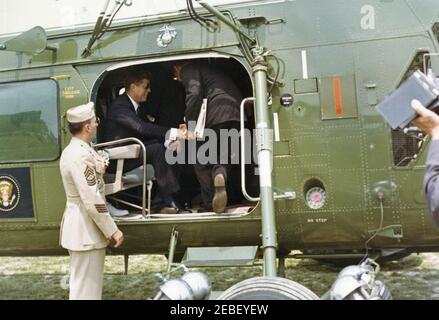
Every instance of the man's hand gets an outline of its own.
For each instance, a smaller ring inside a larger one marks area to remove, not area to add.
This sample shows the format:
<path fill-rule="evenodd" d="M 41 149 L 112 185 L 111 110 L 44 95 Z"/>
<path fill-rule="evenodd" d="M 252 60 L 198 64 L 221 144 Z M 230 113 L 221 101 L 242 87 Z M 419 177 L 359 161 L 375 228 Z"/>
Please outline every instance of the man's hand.
<path fill-rule="evenodd" d="M 185 124 L 180 124 L 178 131 L 177 138 L 181 140 L 192 140 L 196 139 L 196 138 L 195 134 L 187 129 L 187 125 Z"/>
<path fill-rule="evenodd" d="M 110 163 L 109 158 L 109 153 L 106 151 L 104 150 L 100 150 L 97 152 L 101 157 L 104 164 L 106 170 L 107 169 Z"/>
<path fill-rule="evenodd" d="M 180 129 L 177 129 L 177 138 L 178 140 L 182 140 L 186 139 L 187 133 L 187 129 L 182 128 L 178 128 Z"/>
<path fill-rule="evenodd" d="M 180 124 L 179 129 L 182 130 L 182 131 L 185 135 L 187 132 L 187 125 L 183 123 L 184 124 Z"/>
<path fill-rule="evenodd" d="M 181 149 L 181 142 L 178 140 L 171 142 L 167 147 L 168 149 L 172 151 L 177 151 L 175 152 L 180 153 Z"/>
<path fill-rule="evenodd" d="M 417 112 L 419 116 L 412 121 L 417 127 L 426 133 L 432 136 L 433 141 L 439 139 L 439 116 L 435 113 L 428 109 L 423 106 L 418 100 L 414 99 L 411 104 L 411 107 Z"/>
<path fill-rule="evenodd" d="M 187 134 L 186 139 L 189 140 L 195 140 L 196 138 L 196 136 L 194 132 L 190 131 L 188 131 Z"/>
<path fill-rule="evenodd" d="M 124 237 L 123 233 L 119 230 L 113 234 L 112 238 L 115 242 L 115 248 L 117 248 L 122 245 L 122 244 L 124 241 Z"/>

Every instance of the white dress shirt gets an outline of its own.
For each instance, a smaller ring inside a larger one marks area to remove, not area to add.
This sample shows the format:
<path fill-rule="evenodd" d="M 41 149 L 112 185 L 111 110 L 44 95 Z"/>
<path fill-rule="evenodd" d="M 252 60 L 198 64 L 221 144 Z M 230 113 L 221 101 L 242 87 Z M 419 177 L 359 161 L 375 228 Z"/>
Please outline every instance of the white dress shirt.
<path fill-rule="evenodd" d="M 132 103 L 135 109 L 136 115 L 138 110 L 139 106 L 139 103 L 138 103 L 133 99 L 131 97 L 128 93 L 127 95 Z"/>

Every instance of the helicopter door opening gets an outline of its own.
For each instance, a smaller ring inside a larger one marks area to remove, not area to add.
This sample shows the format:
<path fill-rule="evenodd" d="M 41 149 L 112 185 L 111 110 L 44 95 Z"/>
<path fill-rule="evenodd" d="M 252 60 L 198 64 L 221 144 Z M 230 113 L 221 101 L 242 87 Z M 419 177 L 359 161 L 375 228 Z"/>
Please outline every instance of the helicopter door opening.
<path fill-rule="evenodd" d="M 172 167 L 178 178 L 181 188 L 181 193 L 186 209 L 184 214 L 171 214 L 162 211 L 160 202 L 161 198 L 154 180 L 154 169 L 151 164 L 146 164 L 146 192 L 142 190 L 143 178 L 143 166 L 122 174 L 122 168 L 125 162 L 138 157 L 142 158 L 142 145 L 132 140 L 121 143 L 114 143 L 107 139 L 106 125 L 108 113 L 114 100 L 119 96 L 125 93 L 124 82 L 126 75 L 134 70 L 140 70 L 148 72 L 151 78 L 150 85 L 151 90 L 146 102 L 142 103 L 137 112 L 138 116 L 145 121 L 169 128 L 178 128 L 184 120 L 186 106 L 185 101 L 185 91 L 183 85 L 174 78 L 173 67 L 175 63 L 175 59 L 164 61 L 156 61 L 150 62 L 146 60 L 141 63 L 126 63 L 117 68 L 111 68 L 102 74 L 95 86 L 94 93 L 97 115 L 101 120 L 97 136 L 98 147 L 103 146 L 109 151 L 113 170 L 105 176 L 107 199 L 117 208 L 129 210 L 130 214 L 125 217 L 115 218 L 119 220 L 134 220 L 147 218 L 158 219 L 180 219 L 238 217 L 251 213 L 256 206 L 258 202 L 249 202 L 243 194 L 241 188 L 241 169 L 245 179 L 245 189 L 247 194 L 255 198 L 259 196 L 259 180 L 257 175 L 257 168 L 254 162 L 255 139 L 253 135 L 255 124 L 253 102 L 246 103 L 240 117 L 244 117 L 246 136 L 245 140 L 246 146 L 245 165 L 241 168 L 240 159 L 238 163 L 232 165 L 231 171 L 228 176 L 226 189 L 228 197 L 228 203 L 224 214 L 218 214 L 202 210 L 201 187 L 194 170 L 194 160 L 189 160 L 190 154 L 195 151 L 189 147 L 187 142 L 183 148 L 186 152 L 183 163 L 180 156 L 178 163 L 172 163 Z M 234 82 L 245 98 L 253 95 L 252 82 L 248 72 L 240 62 L 231 58 L 197 58 L 213 65 L 229 76 Z M 229 139 L 228 144 L 237 146 L 241 145 L 239 133 L 237 144 Z M 146 214 L 141 214 L 142 206 L 146 208 Z M 241 150 L 236 150 L 236 154 L 241 158 Z M 233 136 L 226 137 L 233 140 Z"/>

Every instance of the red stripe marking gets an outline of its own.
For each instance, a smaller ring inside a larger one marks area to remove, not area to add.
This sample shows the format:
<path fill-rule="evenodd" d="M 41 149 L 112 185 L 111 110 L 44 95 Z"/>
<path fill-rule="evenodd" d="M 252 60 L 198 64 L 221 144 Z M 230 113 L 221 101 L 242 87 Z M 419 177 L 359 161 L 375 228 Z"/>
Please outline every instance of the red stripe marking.
<path fill-rule="evenodd" d="M 334 102 L 335 106 L 336 115 L 339 116 L 343 114 L 343 104 L 341 90 L 341 80 L 338 78 L 334 78 L 333 80 Z"/>

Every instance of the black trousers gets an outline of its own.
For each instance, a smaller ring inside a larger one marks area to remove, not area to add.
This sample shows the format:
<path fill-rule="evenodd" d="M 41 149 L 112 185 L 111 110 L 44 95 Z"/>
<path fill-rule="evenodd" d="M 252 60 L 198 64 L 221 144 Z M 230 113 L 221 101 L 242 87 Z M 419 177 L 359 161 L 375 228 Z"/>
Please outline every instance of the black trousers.
<path fill-rule="evenodd" d="M 164 196 L 169 196 L 179 191 L 180 191 L 180 186 L 173 168 L 166 161 L 165 155 L 166 149 L 162 143 L 158 142 L 147 144 L 145 142 L 146 156 L 147 163 L 153 165 L 155 172 L 155 177 L 160 194 Z M 138 159 L 130 159 L 125 161 L 123 171 L 125 173 L 143 165 L 142 157 Z M 116 163 L 111 163 L 109 170 L 109 172 L 115 172 Z"/>
<path fill-rule="evenodd" d="M 232 150 L 232 143 L 228 142 L 228 148 L 221 148 L 220 130 L 227 130 L 236 129 L 239 133 L 240 129 L 240 122 L 228 122 L 217 125 L 211 128 L 209 128 L 215 132 L 217 139 L 216 143 L 217 145 L 217 151 L 216 155 L 209 155 L 209 158 L 215 159 L 215 161 L 204 164 L 199 163 L 198 156 L 194 169 L 198 180 L 200 184 L 202 201 L 206 208 L 212 208 L 212 201 L 215 192 L 214 183 L 214 179 L 217 174 L 223 174 L 228 185 L 228 191 L 234 188 L 229 188 L 237 183 L 241 179 L 236 179 L 231 184 L 230 174 L 233 168 L 240 165 L 233 164 L 231 163 L 239 161 L 239 150 Z M 210 143 L 207 137 L 206 141 L 197 141 L 197 156 L 199 151 L 206 143 Z"/>

